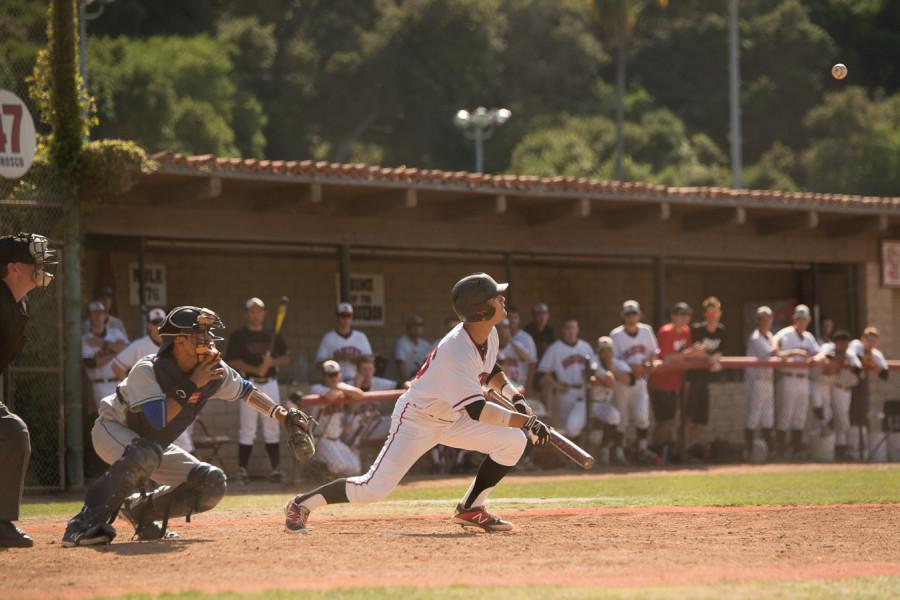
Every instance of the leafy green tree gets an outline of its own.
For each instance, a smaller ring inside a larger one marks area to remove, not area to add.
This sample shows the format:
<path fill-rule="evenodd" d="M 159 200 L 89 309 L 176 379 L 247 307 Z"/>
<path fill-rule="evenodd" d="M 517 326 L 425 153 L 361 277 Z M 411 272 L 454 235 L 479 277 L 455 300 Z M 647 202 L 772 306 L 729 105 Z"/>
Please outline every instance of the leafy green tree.
<path fill-rule="evenodd" d="M 264 143 L 261 132 L 265 120 L 260 105 L 253 97 L 239 92 L 230 54 L 235 45 L 203 35 L 189 38 L 155 37 L 144 39 L 114 38 L 93 38 L 90 42 L 90 68 L 99 119 L 97 134 L 104 137 L 122 137 L 134 140 L 153 151 L 164 149 L 196 153 L 261 156 Z"/>

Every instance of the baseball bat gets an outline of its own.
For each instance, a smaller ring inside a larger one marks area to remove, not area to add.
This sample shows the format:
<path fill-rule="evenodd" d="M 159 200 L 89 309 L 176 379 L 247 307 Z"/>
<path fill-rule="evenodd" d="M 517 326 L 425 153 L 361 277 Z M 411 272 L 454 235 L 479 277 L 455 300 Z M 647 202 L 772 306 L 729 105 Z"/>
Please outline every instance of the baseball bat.
<path fill-rule="evenodd" d="M 276 339 L 282 328 L 286 313 L 289 300 L 288 296 L 282 296 L 278 305 L 276 312 L 274 331 L 269 350 L 271 355 L 274 351 Z"/>
<path fill-rule="evenodd" d="M 550 432 L 550 437 L 549 442 L 554 448 L 583 469 L 590 469 L 594 463 L 594 458 L 588 453 L 569 439 L 552 428 L 549 428 Z M 487 398 L 514 412 L 517 412 L 512 402 L 504 396 L 493 389 L 487 389 L 486 394 Z"/>

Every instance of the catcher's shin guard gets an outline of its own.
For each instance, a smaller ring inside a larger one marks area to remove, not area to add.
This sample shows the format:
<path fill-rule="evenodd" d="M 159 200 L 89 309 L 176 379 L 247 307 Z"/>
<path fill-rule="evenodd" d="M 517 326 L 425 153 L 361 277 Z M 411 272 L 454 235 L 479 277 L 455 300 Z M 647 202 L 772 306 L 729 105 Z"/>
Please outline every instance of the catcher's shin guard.
<path fill-rule="evenodd" d="M 88 489 L 82 510 L 68 522 L 62 543 L 66 547 L 110 543 L 115 536 L 115 531 L 109 523 L 124 500 L 146 480 L 151 476 L 161 462 L 162 452 L 158 445 L 142 438 L 135 438 L 126 448 L 122 456 L 108 468 L 106 472 Z"/>
<path fill-rule="evenodd" d="M 176 487 L 164 486 L 148 494 L 135 494 L 128 499 L 120 511 L 123 517 L 134 526 L 136 537 L 143 540 L 160 539 L 166 535 L 168 519 L 184 516 L 189 523 L 191 514 L 208 511 L 216 506 L 226 494 L 227 478 L 222 470 L 207 463 L 200 463 L 189 472 L 186 482 Z"/>

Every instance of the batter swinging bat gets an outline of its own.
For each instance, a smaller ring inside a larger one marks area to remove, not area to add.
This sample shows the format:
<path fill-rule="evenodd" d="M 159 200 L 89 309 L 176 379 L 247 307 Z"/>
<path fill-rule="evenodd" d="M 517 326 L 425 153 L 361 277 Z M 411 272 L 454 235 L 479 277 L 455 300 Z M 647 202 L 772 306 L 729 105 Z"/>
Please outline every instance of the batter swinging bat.
<path fill-rule="evenodd" d="M 550 437 L 549 441 L 551 445 L 565 456 L 583 469 L 590 469 L 594 463 L 594 458 L 588 453 L 569 439 L 552 428 L 550 428 Z M 496 402 L 511 411 L 517 412 L 513 403 L 504 396 L 493 389 L 488 389 L 486 393 L 487 398 Z"/>
<path fill-rule="evenodd" d="M 288 296 L 283 296 L 280 300 L 276 312 L 274 331 L 270 347 L 270 354 L 274 351 L 276 336 L 278 336 L 281 330 L 286 315 L 287 307 L 289 300 Z"/>

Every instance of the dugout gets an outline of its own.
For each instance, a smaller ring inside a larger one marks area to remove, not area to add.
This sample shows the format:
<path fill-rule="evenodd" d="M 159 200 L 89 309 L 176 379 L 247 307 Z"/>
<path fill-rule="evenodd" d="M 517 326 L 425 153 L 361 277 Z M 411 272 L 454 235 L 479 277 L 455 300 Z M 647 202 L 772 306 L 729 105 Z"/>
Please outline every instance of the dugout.
<path fill-rule="evenodd" d="M 482 269 L 511 282 L 511 302 L 521 308 L 524 322 L 534 301 L 548 302 L 555 324 L 566 314 L 580 319 L 583 337 L 592 341 L 615 326 L 623 299 L 640 300 L 649 323 L 659 326 L 670 304 L 684 299 L 696 308 L 708 294 L 723 300 L 725 325 L 731 331 L 726 354 L 742 354 L 753 306 L 764 302 L 781 306 L 804 301 L 854 331 L 871 322 L 882 330 L 882 348 L 890 358 L 900 354 L 900 290 L 883 282 L 883 241 L 900 238 L 900 199 L 706 188 L 682 188 L 578 179 L 476 174 L 324 163 L 245 160 L 163 153 L 153 157 L 160 165 L 114 205 L 99 206 L 85 221 L 85 286 L 88 291 L 107 285 L 115 288 L 115 309 L 134 337 L 142 328 L 135 266 L 164 267 L 165 281 L 145 282 L 145 288 L 164 289 L 167 306 L 188 303 L 211 306 L 234 328 L 240 325 L 244 299 L 255 295 L 274 305 L 283 294 L 292 298 L 284 333 L 297 359 L 285 378 L 309 382 L 308 367 L 320 337 L 332 325 L 335 302 L 352 298 L 371 318 L 361 325 L 378 353 L 389 356 L 409 314 L 423 315 L 429 339 L 439 338 L 450 309 L 448 294 L 451 283 L 468 272 Z M 896 392 L 896 382 L 874 391 L 879 398 Z"/>

